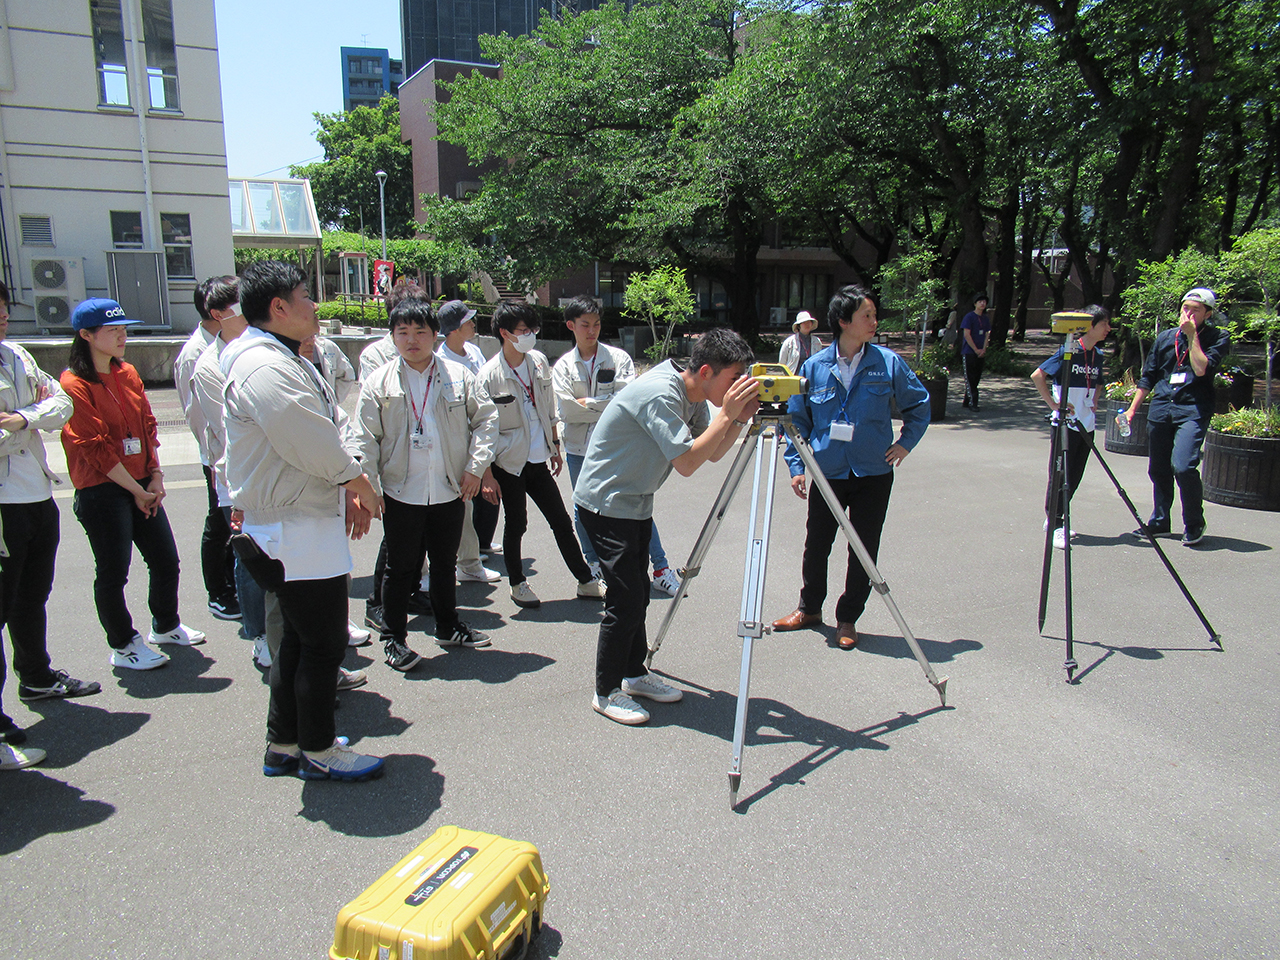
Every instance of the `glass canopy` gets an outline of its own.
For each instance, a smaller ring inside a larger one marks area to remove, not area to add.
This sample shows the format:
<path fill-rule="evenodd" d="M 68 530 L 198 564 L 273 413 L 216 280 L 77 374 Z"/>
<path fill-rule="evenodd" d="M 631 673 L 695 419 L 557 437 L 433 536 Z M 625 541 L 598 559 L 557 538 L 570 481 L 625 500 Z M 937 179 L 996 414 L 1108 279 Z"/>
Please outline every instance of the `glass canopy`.
<path fill-rule="evenodd" d="M 229 191 L 233 241 L 235 246 L 276 248 L 318 246 L 322 241 L 309 180 L 229 180 Z"/>

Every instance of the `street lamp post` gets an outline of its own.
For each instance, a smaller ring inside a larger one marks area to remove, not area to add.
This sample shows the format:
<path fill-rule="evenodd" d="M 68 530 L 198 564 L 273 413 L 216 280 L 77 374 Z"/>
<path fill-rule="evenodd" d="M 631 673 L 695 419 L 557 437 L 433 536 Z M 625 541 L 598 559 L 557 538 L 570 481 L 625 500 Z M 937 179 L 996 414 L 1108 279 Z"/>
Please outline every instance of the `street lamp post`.
<path fill-rule="evenodd" d="M 386 171 L 378 170 L 375 175 L 379 182 L 381 221 L 381 239 L 382 259 L 386 260 L 387 256 L 386 237 L 385 210 L 385 184 L 387 177 Z"/>

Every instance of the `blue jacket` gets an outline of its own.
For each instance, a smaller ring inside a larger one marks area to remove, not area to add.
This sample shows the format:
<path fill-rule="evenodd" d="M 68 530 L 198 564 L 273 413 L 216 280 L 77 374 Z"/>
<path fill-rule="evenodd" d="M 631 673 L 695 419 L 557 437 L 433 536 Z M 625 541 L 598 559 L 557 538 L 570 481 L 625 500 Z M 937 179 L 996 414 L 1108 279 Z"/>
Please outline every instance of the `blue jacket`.
<path fill-rule="evenodd" d="M 893 351 L 868 343 L 847 393 L 839 377 L 836 342 L 805 361 L 799 373 L 810 381 L 807 395 L 791 397 L 788 409 L 797 430 L 812 445 L 815 458 L 825 477 L 832 479 L 887 474 L 891 469 L 884 456 L 894 441 L 889 399 L 894 398 L 903 417 L 902 435 L 898 442 L 910 452 L 922 437 L 930 421 L 929 394 L 904 361 Z M 830 428 L 833 419 L 854 423 L 853 441 L 831 441 Z M 792 477 L 804 473 L 804 464 L 793 444 L 788 443 L 785 457 Z"/>

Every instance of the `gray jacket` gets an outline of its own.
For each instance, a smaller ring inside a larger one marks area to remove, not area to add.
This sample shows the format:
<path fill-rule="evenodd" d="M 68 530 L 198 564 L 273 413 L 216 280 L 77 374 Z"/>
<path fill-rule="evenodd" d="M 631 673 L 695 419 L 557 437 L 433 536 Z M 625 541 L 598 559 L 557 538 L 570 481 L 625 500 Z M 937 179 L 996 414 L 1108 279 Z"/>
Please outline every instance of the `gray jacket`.
<path fill-rule="evenodd" d="M 356 408 L 356 425 L 359 431 L 359 456 L 375 489 L 399 499 L 408 478 L 411 414 L 403 360 L 379 366 L 362 385 Z M 432 410 L 438 430 L 450 488 L 459 494 L 463 472 L 480 478 L 493 460 L 493 447 L 498 431 L 498 414 L 495 405 L 477 390 L 475 377 L 465 367 L 437 355 L 435 362 L 439 380 Z"/>
<path fill-rule="evenodd" d="M 615 394 L 635 378 L 634 362 L 626 352 L 598 342 L 595 362 L 592 366 L 582 360 L 576 346 L 557 361 L 553 369 L 553 385 L 562 426 L 562 437 L 566 452 L 584 457 L 594 426 Z M 612 371 L 610 382 L 601 383 L 601 373 L 606 370 Z M 577 403 L 579 398 L 587 400 L 585 404 Z"/>
<path fill-rule="evenodd" d="M 227 381 L 224 390 L 227 478 L 233 504 L 244 511 L 246 524 L 272 524 L 288 517 L 342 515 L 342 501 L 335 488 L 362 475 L 362 467 L 345 445 L 347 420 L 332 392 L 311 363 L 298 356 L 268 332 L 251 327 L 225 348 L 219 362 Z"/>
<path fill-rule="evenodd" d="M 24 348 L 17 344 L 2 342 L 0 346 L 0 356 L 12 380 L 12 386 L 0 377 L 0 412 L 18 412 L 28 421 L 28 429 L 15 431 L 0 430 L 0 484 L 9 476 L 11 457 L 31 455 L 55 487 L 61 485 L 62 479 L 49 468 L 41 430 L 58 431 L 71 417 L 74 402 L 62 389 L 57 379 L 46 374 Z M 42 385 L 49 392 L 46 399 L 38 402 L 37 397 Z"/>
<path fill-rule="evenodd" d="M 477 377 L 479 394 L 486 400 L 491 400 L 497 405 L 499 433 L 494 448 L 494 463 L 507 473 L 520 474 L 527 462 L 531 446 L 531 439 L 523 409 L 524 385 L 509 373 L 501 351 L 486 362 Z M 540 351 L 532 350 L 527 356 L 534 370 L 532 386 L 535 407 L 550 447 L 555 437 L 555 400 L 549 361 Z"/>

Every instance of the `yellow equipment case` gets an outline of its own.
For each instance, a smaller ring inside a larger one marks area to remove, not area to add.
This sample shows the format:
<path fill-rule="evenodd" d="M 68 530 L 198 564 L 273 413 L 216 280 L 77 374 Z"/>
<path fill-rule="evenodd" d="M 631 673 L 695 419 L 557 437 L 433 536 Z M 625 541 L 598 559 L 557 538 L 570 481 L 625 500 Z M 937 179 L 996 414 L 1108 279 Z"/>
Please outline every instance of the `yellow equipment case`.
<path fill-rule="evenodd" d="M 539 934 L 549 884 L 536 846 L 454 826 L 443 826 L 338 913 L 330 960 L 513 960 L 524 955 L 530 942 Z"/>

